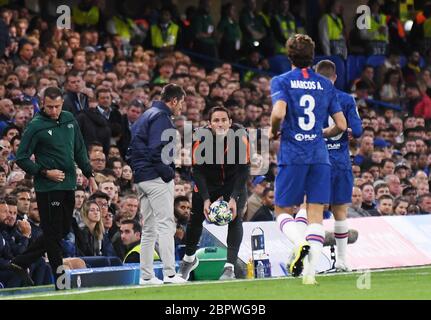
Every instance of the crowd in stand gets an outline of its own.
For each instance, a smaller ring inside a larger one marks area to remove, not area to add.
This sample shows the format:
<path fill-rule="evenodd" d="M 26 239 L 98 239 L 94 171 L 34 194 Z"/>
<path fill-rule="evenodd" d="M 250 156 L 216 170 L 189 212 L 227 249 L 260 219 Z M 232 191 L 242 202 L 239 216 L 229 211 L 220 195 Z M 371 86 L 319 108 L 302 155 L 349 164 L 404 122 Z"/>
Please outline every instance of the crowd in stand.
<path fill-rule="evenodd" d="M 26 175 L 14 162 L 21 136 L 27 124 L 40 109 L 42 91 L 49 86 L 57 86 L 64 91 L 64 109 L 75 115 L 85 141 L 99 190 L 90 195 L 87 180 L 78 167 L 73 228 L 63 242 L 64 257 L 115 256 L 125 262 L 139 262 L 140 224 L 139 202 L 133 182 L 133 173 L 126 160 L 132 125 L 160 94 L 162 87 L 169 82 L 181 85 L 187 93 L 184 113 L 173 120 L 181 135 L 189 130 L 186 121 L 194 128 L 206 125 L 208 110 L 215 106 L 224 106 L 230 110 L 234 122 L 263 133 L 271 124 L 270 76 L 254 72 L 246 77 L 229 63 L 241 61 L 248 66 L 265 68 L 264 58 L 276 53 L 283 53 L 285 40 L 292 33 L 305 32 L 305 23 L 299 14 L 301 8 L 286 1 L 265 1 L 262 11 L 258 11 L 254 0 L 246 1 L 238 20 L 235 5 L 224 4 L 220 21 L 217 26 L 209 14 L 209 1 L 201 0 L 198 8 L 186 10 L 187 19 L 182 19 L 174 7 L 164 7 L 158 11 L 148 10 L 146 18 L 135 22 L 119 14 L 103 21 L 101 13 L 92 1 L 84 1 L 73 8 L 72 29 L 59 29 L 47 18 L 24 7 L 1 7 L 0 14 L 0 175 L 0 226 L 3 242 L 0 241 L 0 262 L 7 261 L 23 252 L 31 242 L 40 235 L 39 217 L 31 176 Z M 366 65 L 361 76 L 352 83 L 352 94 L 356 99 L 364 130 L 362 138 L 350 141 L 355 186 L 348 217 L 420 214 L 431 214 L 431 195 L 429 191 L 429 180 L 431 161 L 431 62 L 424 52 L 408 51 L 408 63 L 402 68 L 399 63 L 400 51 L 391 48 L 383 65 L 378 68 Z M 252 165 L 255 169 L 266 164 L 269 172 L 250 177 L 248 206 L 244 216 L 245 221 L 273 221 L 273 182 L 277 171 L 276 162 L 278 141 L 272 141 L 267 155 L 253 154 Z M 191 195 L 194 185 L 191 176 L 190 148 L 183 141 L 181 159 L 177 161 L 175 184 L 175 217 L 177 222 L 176 243 L 181 245 L 191 210 Z M 35 284 L 51 283 L 49 265 L 42 259 L 30 269 Z M 191 50 L 207 56 L 223 58 L 226 62 L 211 66 L 197 62 L 176 48 Z M 369 97 L 400 106 L 400 108 L 377 108 L 371 104 Z M 320 39 L 329 39 L 327 49 L 340 49 L 333 41 L 332 25 Z M 329 16 L 323 16 L 321 23 L 343 24 L 342 19 L 329 22 Z M 339 8 L 336 1 L 331 7 L 337 15 Z M 20 281 L 2 285 L 19 287 Z M 391 25 L 387 23 L 389 42 Z"/>

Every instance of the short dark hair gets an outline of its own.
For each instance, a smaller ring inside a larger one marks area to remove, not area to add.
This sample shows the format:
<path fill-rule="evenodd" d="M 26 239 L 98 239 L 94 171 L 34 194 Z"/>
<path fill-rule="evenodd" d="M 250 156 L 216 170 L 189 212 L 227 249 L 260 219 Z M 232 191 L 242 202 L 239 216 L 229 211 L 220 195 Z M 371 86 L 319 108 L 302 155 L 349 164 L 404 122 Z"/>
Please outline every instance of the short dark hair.
<path fill-rule="evenodd" d="M 212 118 L 212 115 L 216 112 L 226 112 L 228 116 L 229 119 L 233 118 L 232 117 L 230 111 L 226 108 L 222 106 L 218 106 L 211 108 L 208 113 L 209 117 L 208 118 L 210 122 Z"/>
<path fill-rule="evenodd" d="M 190 199 L 186 196 L 177 196 L 176 198 L 175 196 L 174 202 L 174 206 L 175 206 L 179 203 L 185 201 L 189 202 L 190 204 Z"/>
<path fill-rule="evenodd" d="M 377 184 L 374 189 L 375 193 L 376 195 L 378 191 L 379 190 L 383 188 L 388 188 L 388 184 L 384 182 Z"/>
<path fill-rule="evenodd" d="M 31 192 L 30 188 L 29 188 L 25 186 L 17 186 L 12 192 L 12 194 L 16 196 L 20 193 L 21 193 L 25 192 L 30 194 Z"/>
<path fill-rule="evenodd" d="M 81 77 L 81 73 L 79 71 L 72 69 L 66 76 L 66 82 L 68 82 L 70 77 Z"/>
<path fill-rule="evenodd" d="M 391 200 L 394 201 L 393 197 L 390 195 L 384 194 L 386 195 L 383 195 L 377 200 L 379 204 L 382 200 L 389 199 Z"/>
<path fill-rule="evenodd" d="M 316 66 L 316 71 L 319 75 L 320 74 L 329 79 L 335 76 L 336 74 L 336 67 L 334 63 L 332 61 L 328 60 L 321 60 Z"/>
<path fill-rule="evenodd" d="M 43 99 L 46 99 L 44 98 L 48 97 L 53 100 L 57 99 L 58 97 L 62 97 L 62 91 L 57 87 L 47 87 L 44 91 L 43 95 Z"/>
<path fill-rule="evenodd" d="M 135 233 L 138 232 L 141 234 L 142 234 L 142 228 L 138 221 L 131 219 L 127 219 L 122 221 L 121 220 L 121 225 L 132 224 L 133 226 L 133 230 Z"/>
<path fill-rule="evenodd" d="M 299 68 L 305 68 L 311 66 L 313 62 L 314 58 L 315 43 L 308 35 L 300 34 L 295 34 L 288 39 L 286 45 L 287 53 L 288 57 L 292 64 Z"/>
<path fill-rule="evenodd" d="M 17 206 L 17 200 L 16 196 L 12 195 L 7 195 L 5 198 L 6 204 L 8 205 Z"/>
<path fill-rule="evenodd" d="M 99 98 L 100 93 L 109 93 L 110 95 L 111 91 L 111 90 L 107 88 L 99 88 L 101 89 L 97 89 L 95 95 L 97 100 L 97 98 Z"/>
<path fill-rule="evenodd" d="M 267 196 L 269 192 L 274 191 L 273 188 L 265 188 L 263 192 L 262 197 L 263 198 Z"/>
<path fill-rule="evenodd" d="M 96 200 L 97 198 L 101 198 L 107 200 L 109 203 L 110 199 L 109 195 L 99 190 L 98 190 L 91 195 L 90 196 L 88 200 L 90 201 L 92 200 Z"/>
<path fill-rule="evenodd" d="M 179 100 L 180 100 L 187 95 L 186 94 L 184 90 L 181 86 L 174 84 L 167 84 L 167 85 L 163 87 L 161 94 L 161 101 L 165 102 L 169 102 L 175 98 Z"/>

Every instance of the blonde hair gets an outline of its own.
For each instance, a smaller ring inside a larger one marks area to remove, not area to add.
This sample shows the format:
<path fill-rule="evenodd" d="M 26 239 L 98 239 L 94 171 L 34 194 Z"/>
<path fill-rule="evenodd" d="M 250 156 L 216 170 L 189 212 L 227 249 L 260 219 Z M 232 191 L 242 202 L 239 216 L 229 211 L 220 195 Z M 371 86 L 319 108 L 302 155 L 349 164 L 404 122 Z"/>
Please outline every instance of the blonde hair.
<path fill-rule="evenodd" d="M 96 205 L 100 210 L 100 208 L 96 201 L 95 200 L 91 200 L 89 201 L 85 201 L 82 208 L 81 213 L 82 218 L 85 225 L 88 227 L 88 226 L 90 222 L 88 217 L 89 213 L 90 206 L 93 204 Z M 93 234 L 99 241 L 103 239 L 104 232 L 104 228 L 102 218 L 100 215 L 100 220 L 96 223 Z"/>

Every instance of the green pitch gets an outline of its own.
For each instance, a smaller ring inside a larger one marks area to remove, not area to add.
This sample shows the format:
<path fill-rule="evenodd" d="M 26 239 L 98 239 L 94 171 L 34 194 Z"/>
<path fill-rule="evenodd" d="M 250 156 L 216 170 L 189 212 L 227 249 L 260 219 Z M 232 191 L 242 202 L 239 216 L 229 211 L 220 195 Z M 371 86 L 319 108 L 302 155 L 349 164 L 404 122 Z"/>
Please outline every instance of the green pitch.
<path fill-rule="evenodd" d="M 284 300 L 327 299 L 331 300 L 338 299 L 431 299 L 431 267 L 423 268 L 395 269 L 365 273 L 356 273 L 316 276 L 319 286 L 306 286 L 302 285 L 301 279 L 284 278 L 257 280 L 240 280 L 228 282 L 203 282 L 195 283 L 191 282 L 185 285 L 165 285 L 154 287 L 142 287 L 100 288 L 75 290 L 49 296 L 35 295 L 29 298 L 34 299 L 71 299 L 76 300 L 85 299 L 116 299 L 129 300 L 140 299 L 153 300 L 218 299 L 228 300 L 237 299 L 251 300 L 256 299 Z"/>

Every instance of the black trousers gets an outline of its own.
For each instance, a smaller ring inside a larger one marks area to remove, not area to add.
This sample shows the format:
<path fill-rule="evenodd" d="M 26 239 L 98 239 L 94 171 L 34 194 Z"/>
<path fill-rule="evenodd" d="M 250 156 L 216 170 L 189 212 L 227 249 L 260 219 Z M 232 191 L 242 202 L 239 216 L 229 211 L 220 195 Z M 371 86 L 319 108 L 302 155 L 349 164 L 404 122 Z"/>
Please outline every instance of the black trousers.
<path fill-rule="evenodd" d="M 205 216 L 203 212 L 203 200 L 199 193 L 193 191 L 192 200 L 192 213 L 187 226 L 185 240 L 186 247 L 185 254 L 189 256 L 195 254 L 202 232 Z M 242 215 L 246 200 L 246 190 L 243 191 L 237 202 L 237 217 L 228 224 L 227 245 L 227 262 L 229 263 L 236 264 L 239 250 L 243 236 Z M 232 190 L 227 190 L 223 187 L 215 190 L 209 190 L 211 204 L 223 195 L 224 201 L 228 201 Z"/>
<path fill-rule="evenodd" d="M 57 286 L 57 279 L 62 273 L 58 273 L 58 267 L 63 265 L 63 258 L 61 241 L 67 235 L 71 228 L 75 198 L 73 189 L 64 191 L 36 192 L 36 196 L 41 223 L 40 224 L 43 234 L 32 243 L 23 254 L 14 258 L 12 262 L 24 268 L 28 268 L 33 263 L 37 261 L 42 256 L 47 253 L 49 261 L 54 277 L 56 288 L 59 289 Z"/>

